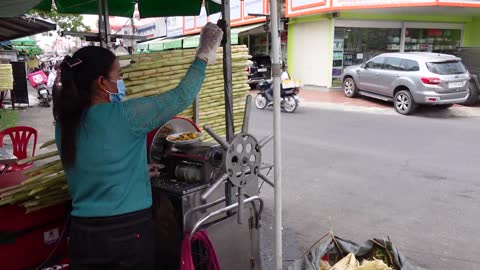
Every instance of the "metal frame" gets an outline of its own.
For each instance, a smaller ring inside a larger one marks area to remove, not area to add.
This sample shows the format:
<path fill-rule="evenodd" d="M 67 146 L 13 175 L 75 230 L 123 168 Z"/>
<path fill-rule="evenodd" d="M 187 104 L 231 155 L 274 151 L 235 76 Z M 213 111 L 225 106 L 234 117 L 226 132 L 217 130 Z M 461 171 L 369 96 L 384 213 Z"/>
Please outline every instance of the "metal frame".
<path fill-rule="evenodd" d="M 190 241 L 192 241 L 192 239 L 195 234 L 202 226 L 205 222 L 211 218 L 232 210 L 238 207 L 238 203 L 235 203 L 215 211 L 206 216 L 198 221 L 193 227 L 193 228 L 190 233 Z M 258 196 L 253 196 L 244 200 L 244 203 L 251 203 L 255 206 L 255 201 L 258 201 L 260 204 L 260 208 L 258 214 L 260 217 L 263 211 L 264 205 L 263 199 L 262 199 Z"/>

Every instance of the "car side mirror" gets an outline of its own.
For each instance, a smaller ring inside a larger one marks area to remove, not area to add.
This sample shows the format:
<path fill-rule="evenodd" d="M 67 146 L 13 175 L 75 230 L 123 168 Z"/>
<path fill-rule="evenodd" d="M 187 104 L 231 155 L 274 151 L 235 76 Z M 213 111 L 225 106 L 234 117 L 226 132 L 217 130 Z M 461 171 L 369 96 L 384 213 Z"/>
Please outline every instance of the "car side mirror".
<path fill-rule="evenodd" d="M 360 66 L 362 69 L 366 69 L 366 64 L 364 63 Z"/>

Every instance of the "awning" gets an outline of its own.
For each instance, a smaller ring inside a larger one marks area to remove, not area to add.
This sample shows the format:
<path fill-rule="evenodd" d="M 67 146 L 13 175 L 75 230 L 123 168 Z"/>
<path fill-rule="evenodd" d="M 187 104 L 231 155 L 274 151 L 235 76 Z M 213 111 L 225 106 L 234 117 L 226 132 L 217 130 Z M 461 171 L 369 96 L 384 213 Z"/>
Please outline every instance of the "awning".
<path fill-rule="evenodd" d="M 12 45 L 17 46 L 32 46 L 36 45 L 36 41 L 30 37 L 22 37 L 17 39 L 11 40 Z"/>
<path fill-rule="evenodd" d="M 132 18 L 136 4 L 138 3 L 139 14 L 142 18 L 151 17 L 183 16 L 194 16 L 200 14 L 200 10 L 202 6 L 203 0 L 162 1 L 158 0 L 108 0 L 109 12 L 110 16 L 118 16 Z M 51 11 L 53 0 L 2 0 L 2 7 L 0 10 L 0 17 L 12 17 L 24 14 L 34 8 L 45 11 Z M 59 13 L 74 14 L 98 14 L 98 7 L 97 0 L 54 0 Z M 205 5 L 208 15 L 221 12 L 221 5 L 218 4 L 211 0 L 206 0 Z"/>
<path fill-rule="evenodd" d="M 11 41 L 7 40 L 8 41 L 4 41 L 0 42 L 0 46 L 11 46 L 12 45 Z"/>
<path fill-rule="evenodd" d="M 183 37 L 175 38 L 169 38 L 164 37 L 156 39 L 146 42 L 137 44 L 137 48 L 138 50 L 140 45 L 143 50 L 149 49 L 148 50 L 153 52 L 156 51 L 160 51 L 164 50 L 182 48 Z"/>
<path fill-rule="evenodd" d="M 0 18 L 0 41 L 12 40 L 14 39 L 54 30 L 56 30 L 56 24 L 51 23 L 43 20 L 25 16 L 20 17 L 6 18 Z"/>
<path fill-rule="evenodd" d="M 253 29 L 262 27 L 263 29 L 263 23 L 259 23 L 261 24 L 254 24 L 240 27 L 232 28 L 231 31 L 231 44 L 233 45 L 238 44 L 239 40 L 238 41 L 238 36 L 242 33 L 249 31 Z M 184 37 L 183 44 L 183 48 L 194 48 L 198 46 L 199 42 L 199 35 L 196 35 L 192 36 Z"/>
<path fill-rule="evenodd" d="M 171 49 L 182 48 L 182 43 L 183 37 L 179 38 L 169 39 L 166 39 L 162 41 L 163 43 L 164 50 Z"/>
<path fill-rule="evenodd" d="M 161 37 L 148 42 L 146 42 L 146 49 L 150 51 L 160 51 L 164 50 L 163 43 L 162 41 L 166 39 L 166 37 Z"/>
<path fill-rule="evenodd" d="M 159 38 L 157 38 L 142 42 L 137 42 L 136 48 L 138 52 L 139 51 L 148 50 L 149 44 L 154 43 L 152 42 L 157 42 L 165 38 L 163 37 Z"/>

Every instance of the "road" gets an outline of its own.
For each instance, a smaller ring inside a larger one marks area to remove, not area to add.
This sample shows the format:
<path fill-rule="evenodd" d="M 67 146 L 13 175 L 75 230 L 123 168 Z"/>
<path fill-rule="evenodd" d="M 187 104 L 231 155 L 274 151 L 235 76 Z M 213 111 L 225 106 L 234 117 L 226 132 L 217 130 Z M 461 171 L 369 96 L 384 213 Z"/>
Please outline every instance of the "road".
<path fill-rule="evenodd" d="M 480 248 L 480 132 L 479 118 L 446 117 L 435 117 L 435 112 L 429 111 L 416 116 L 408 116 L 329 110 L 303 106 L 294 114 L 282 114 L 284 235 L 284 265 L 287 266 L 290 260 L 298 258 L 317 240 L 331 229 L 339 236 L 360 243 L 372 237 L 382 238 L 388 235 L 400 251 L 416 265 L 429 269 L 480 269 L 480 260 L 478 256 Z M 272 227 L 273 191 L 266 185 L 261 191 L 267 202 L 262 245 L 264 250 L 264 269 L 272 269 Z M 272 110 L 262 111 L 253 108 L 251 132 L 260 137 L 273 132 L 273 114 Z M 264 151 L 264 160 L 272 160 L 273 145 Z"/>

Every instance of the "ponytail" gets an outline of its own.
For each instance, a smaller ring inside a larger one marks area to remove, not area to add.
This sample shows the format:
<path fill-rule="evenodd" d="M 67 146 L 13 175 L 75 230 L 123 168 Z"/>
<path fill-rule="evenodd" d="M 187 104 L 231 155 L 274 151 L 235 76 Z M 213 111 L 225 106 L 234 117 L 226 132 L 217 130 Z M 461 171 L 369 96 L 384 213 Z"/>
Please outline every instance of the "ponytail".
<path fill-rule="evenodd" d="M 77 149 L 77 135 L 81 124 L 84 120 L 84 116 L 87 110 L 90 106 L 95 92 L 95 80 L 101 76 L 107 77 L 115 60 L 115 55 L 106 48 L 90 46 L 79 49 L 72 57 L 66 56 L 61 65 L 61 88 L 58 103 L 56 106 L 55 116 L 60 125 L 61 135 L 61 157 L 64 167 L 72 167 L 75 165 Z"/>

